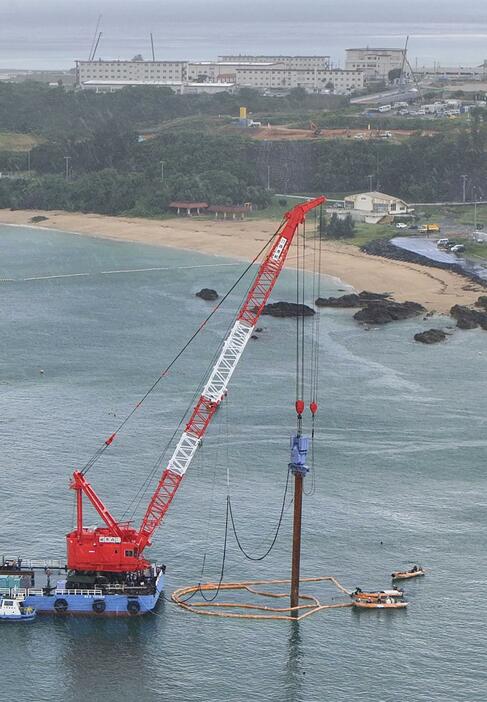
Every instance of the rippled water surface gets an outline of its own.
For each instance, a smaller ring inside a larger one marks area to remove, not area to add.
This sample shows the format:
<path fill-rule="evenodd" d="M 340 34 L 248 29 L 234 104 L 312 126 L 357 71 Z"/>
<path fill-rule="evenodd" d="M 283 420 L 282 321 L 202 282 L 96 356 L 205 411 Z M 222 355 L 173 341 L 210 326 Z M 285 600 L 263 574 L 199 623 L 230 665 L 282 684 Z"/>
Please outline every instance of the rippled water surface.
<path fill-rule="evenodd" d="M 206 700 L 346 701 L 479 702 L 487 698 L 485 659 L 487 614 L 483 602 L 487 573 L 486 423 L 486 335 L 483 331 L 456 332 L 445 344 L 427 348 L 411 341 L 414 333 L 433 324 L 414 319 L 369 332 L 356 325 L 349 311 L 323 310 L 321 322 L 321 396 L 315 470 L 316 490 L 304 503 L 303 575 L 334 574 L 347 586 L 384 587 L 392 570 L 418 561 L 431 570 L 425 578 L 407 585 L 409 611 L 356 613 L 348 609 L 325 612 L 296 623 L 218 620 L 187 614 L 165 601 L 156 614 L 140 620 L 121 621 L 41 618 L 30 626 L 0 626 L 1 700 L 31 701 Z M 226 259 L 34 230 L 0 227 L 0 382 L 1 472 L 0 553 L 56 557 L 64 554 L 64 534 L 72 524 L 73 500 L 67 484 L 71 470 L 88 459 L 208 312 L 208 305 L 193 295 L 203 285 L 228 290 L 242 266 Z M 226 409 L 222 410 L 151 548 L 152 557 L 167 564 L 167 590 L 199 580 L 203 556 L 207 552 L 205 580 L 218 578 L 224 526 L 227 464 L 237 523 L 245 546 L 254 553 L 263 549 L 276 522 L 286 476 L 288 435 L 293 423 L 294 322 L 265 318 L 265 333 L 249 347 L 234 378 Z M 244 290 L 237 291 L 90 474 L 92 483 L 116 516 L 121 516 L 154 464 L 188 404 Z M 278 544 L 268 559 L 256 565 L 244 560 L 231 537 L 227 557 L 226 580 L 288 576 L 291 509 L 287 509 Z M 273 299 L 292 299 L 293 274 L 285 272 Z M 329 601 L 331 590 L 307 588 Z M 333 294 L 340 285 L 328 280 L 324 293 Z"/>

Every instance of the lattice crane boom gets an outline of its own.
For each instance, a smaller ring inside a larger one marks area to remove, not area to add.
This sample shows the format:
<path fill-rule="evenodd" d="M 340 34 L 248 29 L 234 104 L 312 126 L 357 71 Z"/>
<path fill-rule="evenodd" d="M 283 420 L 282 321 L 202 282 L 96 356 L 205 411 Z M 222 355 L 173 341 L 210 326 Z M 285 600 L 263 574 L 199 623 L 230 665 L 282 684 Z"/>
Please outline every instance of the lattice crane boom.
<path fill-rule="evenodd" d="M 223 342 L 216 362 L 208 376 L 202 392 L 193 410 L 189 420 L 157 485 L 138 530 L 130 524 L 116 521 L 81 472 L 75 472 L 71 486 L 77 493 L 77 529 L 67 535 L 68 567 L 76 570 L 124 572 L 144 568 L 147 564 L 142 555 L 144 550 L 150 543 L 154 532 L 162 521 L 197 450 L 203 437 L 227 390 L 228 385 L 282 269 L 298 226 L 303 223 L 307 212 L 324 203 L 325 197 L 319 197 L 310 201 L 297 205 L 285 215 L 285 221 L 278 231 L 269 251 L 259 268 L 253 283 L 230 331 Z M 91 502 L 107 526 L 96 528 L 84 528 L 82 522 L 82 497 L 83 493 Z"/>

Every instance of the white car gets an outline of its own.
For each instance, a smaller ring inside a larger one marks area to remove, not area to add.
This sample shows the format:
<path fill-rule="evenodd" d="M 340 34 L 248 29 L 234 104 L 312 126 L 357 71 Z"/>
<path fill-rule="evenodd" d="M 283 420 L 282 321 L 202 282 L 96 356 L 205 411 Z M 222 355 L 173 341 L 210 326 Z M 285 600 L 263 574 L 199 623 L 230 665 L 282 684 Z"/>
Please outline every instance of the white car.
<path fill-rule="evenodd" d="M 462 244 L 458 244 L 454 246 L 449 250 L 453 253 L 461 253 L 465 251 L 465 246 Z"/>
<path fill-rule="evenodd" d="M 449 243 L 449 239 L 447 238 L 440 238 L 437 242 L 437 246 L 440 247 L 447 247 L 445 246 Z"/>
<path fill-rule="evenodd" d="M 407 229 L 408 224 L 401 222 L 399 222 L 395 224 L 395 227 L 399 229 Z"/>

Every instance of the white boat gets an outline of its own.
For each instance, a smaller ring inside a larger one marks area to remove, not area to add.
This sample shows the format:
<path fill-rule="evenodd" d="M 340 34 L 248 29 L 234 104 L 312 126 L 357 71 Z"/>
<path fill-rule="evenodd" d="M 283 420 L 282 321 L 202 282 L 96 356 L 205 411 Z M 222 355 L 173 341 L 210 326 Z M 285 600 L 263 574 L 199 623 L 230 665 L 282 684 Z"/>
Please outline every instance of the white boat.
<path fill-rule="evenodd" d="M 25 607 L 23 599 L 17 599 L 14 597 L 3 597 L 0 601 L 0 621 L 31 621 L 35 619 L 36 615 L 36 610 L 31 607 Z"/>

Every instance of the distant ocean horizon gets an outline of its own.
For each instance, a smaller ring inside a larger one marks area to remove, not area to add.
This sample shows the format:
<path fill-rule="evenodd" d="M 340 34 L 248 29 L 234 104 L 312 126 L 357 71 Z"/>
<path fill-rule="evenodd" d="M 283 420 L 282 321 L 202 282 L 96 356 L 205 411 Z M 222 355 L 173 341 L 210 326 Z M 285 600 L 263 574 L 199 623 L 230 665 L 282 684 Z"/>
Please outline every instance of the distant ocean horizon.
<path fill-rule="evenodd" d="M 111 17 L 102 20 L 100 28 L 102 35 L 96 57 L 106 59 L 129 59 L 140 52 L 146 59 L 150 58 L 150 31 L 154 35 L 156 58 L 172 60 L 208 60 L 223 54 L 281 54 L 330 55 L 335 66 L 344 67 L 346 48 L 361 46 L 388 47 L 403 47 L 409 34 L 408 56 L 412 65 L 480 65 L 487 57 L 487 23 L 459 23 L 329 22 L 321 21 L 312 23 L 270 22 L 185 22 L 151 23 L 150 18 L 138 17 L 133 24 Z M 79 23 L 79 17 L 71 24 L 48 25 L 39 30 L 8 21 L 0 25 L 0 71 L 15 70 L 52 70 L 73 68 L 76 59 L 87 59 L 95 30 L 96 20 L 89 14 L 84 22 Z"/>

